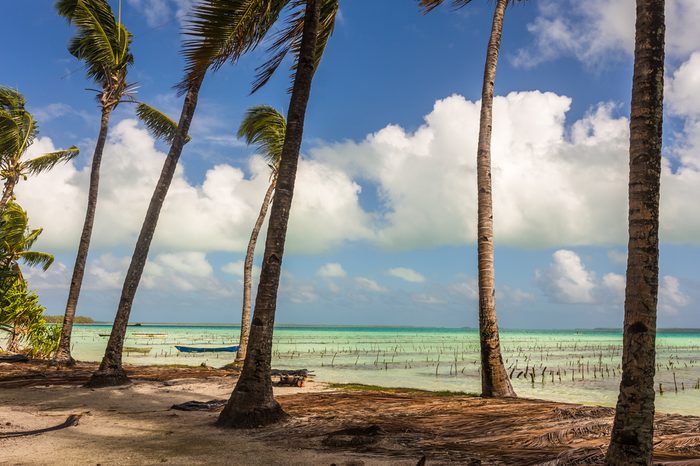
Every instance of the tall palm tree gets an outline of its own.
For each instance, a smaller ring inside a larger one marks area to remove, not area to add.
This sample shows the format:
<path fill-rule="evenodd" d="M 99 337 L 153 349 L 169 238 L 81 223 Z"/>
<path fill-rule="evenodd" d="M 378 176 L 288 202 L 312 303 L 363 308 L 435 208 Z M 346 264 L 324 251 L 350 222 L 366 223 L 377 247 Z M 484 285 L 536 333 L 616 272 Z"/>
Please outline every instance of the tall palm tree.
<path fill-rule="evenodd" d="M 107 0 L 58 0 L 55 5 L 58 13 L 78 28 L 78 33 L 71 41 L 68 48 L 72 55 L 85 63 L 88 77 L 94 80 L 101 87 L 96 96 L 101 110 L 100 128 L 91 163 L 90 179 L 86 211 L 70 285 L 64 317 L 59 348 L 55 356 L 55 361 L 62 364 L 70 365 L 75 364 L 70 351 L 73 323 L 85 271 L 97 205 L 100 176 L 101 161 L 108 133 L 110 115 L 123 99 L 128 97 L 132 89 L 127 82 L 128 67 L 133 63 L 133 56 L 130 51 L 132 35 L 120 21 L 116 19 Z"/>
<path fill-rule="evenodd" d="M 491 171 L 491 149 L 493 94 L 505 12 L 509 2 L 515 0 L 497 0 L 488 45 L 483 81 L 477 155 L 478 225 L 477 235 L 479 299 L 479 317 L 481 361 L 482 397 L 512 397 L 516 396 L 509 379 L 502 358 L 496 310 L 495 292 L 493 214 Z M 418 0 L 426 12 L 440 5 L 445 0 Z M 454 7 L 459 8 L 468 5 L 472 0 L 453 0 Z"/>
<path fill-rule="evenodd" d="M 257 144 L 260 153 L 266 160 L 271 170 L 270 181 L 248 243 L 244 265 L 244 283 L 241 322 L 241 331 L 236 362 L 245 360 L 250 330 L 250 324 L 252 281 L 252 272 L 257 239 L 268 210 L 276 184 L 277 176 L 286 130 L 286 121 L 283 115 L 270 106 L 257 106 L 251 108 L 247 111 L 239 128 L 237 136 L 246 140 L 247 144 Z"/>
<path fill-rule="evenodd" d="M 622 377 L 611 438 L 606 460 L 608 465 L 651 465 L 652 451 L 655 394 L 654 389 L 659 246 L 658 241 L 664 81 L 665 0 L 637 0 L 635 51 L 630 127 L 629 230 L 622 366 Z"/>
<path fill-rule="evenodd" d="M 38 127 L 31 113 L 25 109 L 25 99 L 19 91 L 5 86 L 0 86 L 0 179 L 5 180 L 0 201 L 0 214 L 14 197 L 14 190 L 18 182 L 25 179 L 30 175 L 36 175 L 53 168 L 56 164 L 66 162 L 78 155 L 79 151 L 75 146 L 68 149 L 44 154 L 29 160 L 24 160 L 27 151 L 38 134 Z"/>
<path fill-rule="evenodd" d="M 275 42 L 278 53 L 274 59 L 292 49 L 296 54 L 294 79 L 287 118 L 287 125 L 268 228 L 263 261 L 256 299 L 248 350 L 240 377 L 224 409 L 218 418 L 217 425 L 240 428 L 263 425 L 275 422 L 287 416 L 274 398 L 271 383 L 271 361 L 273 332 L 278 290 L 288 222 L 291 207 L 307 104 L 309 99 L 313 77 L 333 28 L 338 7 L 338 0 L 297 0 L 292 5 L 295 9 L 286 27 Z M 270 75 L 264 68 L 261 76 L 263 80 Z"/>
<path fill-rule="evenodd" d="M 93 387 L 121 385 L 130 382 L 122 367 L 122 349 L 132 305 L 146 262 L 151 243 L 161 210 L 181 154 L 188 137 L 189 128 L 196 109 L 199 93 L 206 74 L 211 69 L 216 70 L 228 61 L 236 62 L 241 55 L 255 47 L 262 40 L 289 0 L 201 0 L 193 9 L 185 34 L 190 38 L 183 43 L 183 51 L 187 64 L 185 77 L 178 86 L 185 97 L 177 129 L 172 135 L 171 145 L 153 194 L 128 268 L 111 333 L 103 359 L 98 369 L 92 376 L 87 385 Z"/>

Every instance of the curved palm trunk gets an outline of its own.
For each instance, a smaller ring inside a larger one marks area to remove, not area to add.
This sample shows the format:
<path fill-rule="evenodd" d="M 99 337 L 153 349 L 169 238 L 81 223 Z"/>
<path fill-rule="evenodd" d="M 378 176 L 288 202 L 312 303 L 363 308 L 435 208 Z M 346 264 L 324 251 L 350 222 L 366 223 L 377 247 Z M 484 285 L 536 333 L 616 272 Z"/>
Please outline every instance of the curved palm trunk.
<path fill-rule="evenodd" d="M 481 355 L 482 397 L 511 397 L 516 396 L 506 372 L 501 355 L 499 333 L 496 313 L 494 271 L 493 218 L 491 171 L 491 149 L 492 115 L 494 85 L 505 12 L 509 0 L 498 0 L 493 19 L 491 34 L 488 45 L 483 83 L 477 161 L 478 207 L 478 242 L 479 319 Z"/>
<path fill-rule="evenodd" d="M 71 338 L 75 314 L 84 275 L 94 222 L 97 204 L 101 162 L 108 131 L 111 109 L 103 108 L 102 112 L 100 130 L 92 161 L 88 198 L 85 218 L 79 244 L 71 281 L 63 322 L 59 346 L 55 356 L 55 361 L 60 364 L 73 365 L 75 362 L 71 355 Z"/>
<path fill-rule="evenodd" d="M 117 311 L 108 343 L 105 353 L 99 368 L 88 381 L 87 386 L 92 387 L 112 386 L 126 384 L 129 380 L 122 367 L 122 354 L 124 339 L 133 302 L 146 262 L 150 246 L 162 206 L 164 202 L 181 154 L 197 104 L 199 90 L 204 78 L 203 72 L 189 89 L 185 98 L 176 136 L 164 164 L 145 217 L 125 279 Z"/>
<path fill-rule="evenodd" d="M 286 132 L 277 179 L 277 184 L 269 221 L 263 262 L 256 300 L 248 350 L 240 377 L 228 402 L 218 419 L 217 425 L 244 428 L 273 423 L 287 416 L 274 398 L 271 381 L 271 362 L 273 330 L 279 281 L 289 215 L 291 207 L 300 148 L 303 134 L 304 119 L 314 73 L 314 57 L 319 25 L 320 0 L 307 0 L 304 26 L 298 63 L 293 86 L 288 115 Z"/>
<path fill-rule="evenodd" d="M 3 190 L 2 198 L 0 198 L 0 213 L 3 212 L 7 204 L 12 197 L 17 180 L 17 178 L 11 176 L 6 179 Z"/>
<path fill-rule="evenodd" d="M 244 266 L 244 282 L 243 299 L 241 323 L 241 332 L 239 342 L 239 349 L 235 361 L 240 362 L 246 358 L 250 329 L 251 298 L 252 290 L 252 272 L 254 260 L 254 254 L 258 237 L 266 216 L 268 209 L 276 184 L 276 175 L 274 175 L 267 190 L 258 216 L 255 224 L 248 244 Z"/>
<path fill-rule="evenodd" d="M 664 39 L 665 33 L 664 0 L 637 0 L 635 55 L 630 124 L 629 232 L 624 324 L 622 376 L 610 444 L 606 459 L 608 465 L 651 465 L 653 441 L 656 317 L 658 286 L 658 243 L 664 76 Z"/>

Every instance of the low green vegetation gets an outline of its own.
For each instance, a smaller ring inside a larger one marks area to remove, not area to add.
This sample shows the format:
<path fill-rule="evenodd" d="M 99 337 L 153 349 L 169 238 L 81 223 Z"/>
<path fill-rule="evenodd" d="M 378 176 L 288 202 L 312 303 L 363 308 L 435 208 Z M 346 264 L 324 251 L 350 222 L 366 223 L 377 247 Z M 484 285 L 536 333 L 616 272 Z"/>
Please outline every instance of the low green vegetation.
<path fill-rule="evenodd" d="M 464 392 L 458 391 L 452 391 L 444 390 L 434 391 L 402 387 L 386 387 L 368 384 L 346 383 L 329 383 L 329 388 L 344 390 L 359 391 L 378 391 L 392 393 L 407 393 L 422 394 L 443 397 L 474 397 L 479 395 L 473 393 Z"/>
<path fill-rule="evenodd" d="M 94 319 L 88 316 L 77 316 L 73 319 L 75 324 L 91 324 L 95 323 Z M 47 323 L 51 323 L 60 324 L 63 322 L 64 316 L 62 315 L 56 316 L 52 315 L 48 315 L 44 317 Z"/>

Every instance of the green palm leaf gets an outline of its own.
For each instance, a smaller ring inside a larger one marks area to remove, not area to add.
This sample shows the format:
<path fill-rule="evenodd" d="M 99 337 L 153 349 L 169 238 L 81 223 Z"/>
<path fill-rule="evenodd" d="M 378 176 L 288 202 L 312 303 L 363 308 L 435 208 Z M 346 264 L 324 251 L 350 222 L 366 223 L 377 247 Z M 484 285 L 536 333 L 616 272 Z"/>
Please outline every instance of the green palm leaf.
<path fill-rule="evenodd" d="M 57 12 L 78 28 L 78 33 L 71 41 L 69 45 L 69 52 L 77 58 L 85 62 L 88 76 L 104 85 L 109 83 L 113 78 L 116 71 L 120 71 L 133 62 L 133 57 L 129 51 L 129 46 L 132 40 L 132 36 L 121 23 L 117 22 L 112 10 L 107 1 L 103 0 L 60 0 L 56 2 Z"/>
<path fill-rule="evenodd" d="M 276 34 L 272 44 L 267 50 L 271 55 L 270 59 L 258 68 L 252 91 L 254 93 L 266 84 L 290 52 L 295 56 L 292 72 L 296 71 L 297 61 L 300 49 L 304 21 L 306 0 L 292 0 L 290 4 L 292 9 L 292 13 L 288 21 L 288 26 Z M 319 63 L 334 29 L 336 16 L 339 6 L 338 0 L 323 0 L 321 7 L 319 29 L 315 57 L 315 68 Z"/>
<path fill-rule="evenodd" d="M 7 204 L 0 217 L 0 250 L 4 251 L 8 251 L 17 245 L 23 245 L 25 237 L 28 221 L 27 214 L 16 202 L 11 202 Z"/>
<path fill-rule="evenodd" d="M 69 161 L 79 154 L 79 149 L 73 145 L 70 149 L 48 153 L 36 158 L 23 163 L 23 172 L 25 171 L 31 174 L 35 175 L 51 169 L 59 163 L 64 163 Z"/>
<path fill-rule="evenodd" d="M 281 156 L 286 130 L 286 122 L 285 117 L 272 107 L 264 105 L 250 108 L 246 113 L 242 121 L 238 131 L 237 136 L 244 139 L 248 145 L 256 144 L 260 152 L 267 160 L 274 171 L 277 170 Z"/>
<path fill-rule="evenodd" d="M 159 110 L 152 107 L 144 103 L 138 103 L 136 111 L 137 115 L 153 136 L 166 142 L 172 144 L 177 133 L 178 124 L 167 115 Z M 192 137 L 186 136 L 185 143 L 190 141 Z"/>
<path fill-rule="evenodd" d="M 278 18 L 290 0 L 202 0 L 192 8 L 189 21 L 184 32 L 188 38 L 184 40 L 182 51 L 186 61 L 186 71 L 184 80 L 177 86 L 183 94 L 192 82 L 210 67 L 217 69 L 228 61 L 236 61 L 241 55 L 257 46 Z"/>
<path fill-rule="evenodd" d="M 45 271 L 51 266 L 54 261 L 54 256 L 50 254 L 42 252 L 30 251 L 26 251 L 19 254 L 24 263 L 30 267 L 34 267 L 39 266 Z"/>

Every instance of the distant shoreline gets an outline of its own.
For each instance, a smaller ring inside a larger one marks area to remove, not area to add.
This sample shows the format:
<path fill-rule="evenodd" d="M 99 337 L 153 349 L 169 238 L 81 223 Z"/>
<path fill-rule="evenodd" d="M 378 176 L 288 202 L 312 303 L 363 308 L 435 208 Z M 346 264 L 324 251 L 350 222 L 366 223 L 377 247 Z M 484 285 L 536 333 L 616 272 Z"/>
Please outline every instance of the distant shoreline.
<path fill-rule="evenodd" d="M 460 331 L 475 331 L 479 329 L 472 327 L 440 327 L 393 325 L 348 325 L 326 324 L 276 324 L 274 328 L 283 329 L 353 329 L 363 330 L 376 329 L 419 330 Z M 135 322 L 130 325 L 139 324 L 136 328 L 141 327 L 221 327 L 240 328 L 240 324 L 224 323 L 208 323 L 200 322 L 196 323 L 168 322 Z M 505 332 L 580 332 L 603 333 L 622 333 L 622 328 L 577 328 L 543 329 L 501 328 Z M 656 333 L 700 333 L 700 328 L 659 328 Z M 89 323 L 76 321 L 76 325 L 87 326 L 110 326 L 114 323 L 108 321 L 94 321 Z"/>

